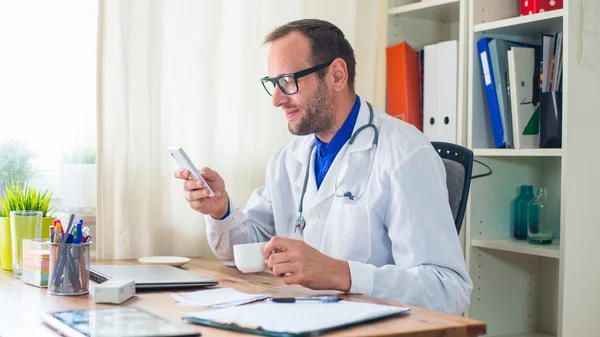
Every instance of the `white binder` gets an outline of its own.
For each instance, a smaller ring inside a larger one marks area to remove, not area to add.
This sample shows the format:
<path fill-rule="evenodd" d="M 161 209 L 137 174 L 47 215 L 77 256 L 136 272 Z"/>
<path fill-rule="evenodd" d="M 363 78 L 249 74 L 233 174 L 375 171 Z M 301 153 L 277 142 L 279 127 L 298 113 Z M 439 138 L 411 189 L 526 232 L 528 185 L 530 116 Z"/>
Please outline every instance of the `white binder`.
<path fill-rule="evenodd" d="M 508 58 L 508 66 L 512 123 L 515 149 L 529 149 L 538 148 L 538 134 L 525 135 L 524 130 L 529 123 L 536 123 L 532 118 L 537 108 L 533 103 L 533 77 L 535 69 L 535 50 L 532 48 L 518 47 L 513 47 L 507 52 Z"/>
<path fill-rule="evenodd" d="M 424 47 L 424 92 L 423 115 L 423 133 L 427 136 L 430 141 L 440 141 L 452 143 L 456 143 L 457 139 L 457 98 L 458 54 L 457 41 L 448 41 Z"/>

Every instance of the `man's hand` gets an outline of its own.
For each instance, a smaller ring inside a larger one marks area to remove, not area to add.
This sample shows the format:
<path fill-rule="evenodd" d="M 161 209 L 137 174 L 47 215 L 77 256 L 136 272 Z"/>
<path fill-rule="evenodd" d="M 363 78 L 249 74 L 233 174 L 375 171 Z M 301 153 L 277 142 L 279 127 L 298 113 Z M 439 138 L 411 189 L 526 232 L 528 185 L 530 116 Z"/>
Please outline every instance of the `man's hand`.
<path fill-rule="evenodd" d="M 323 290 L 338 290 L 346 292 L 350 290 L 351 286 L 351 278 L 348 263 L 345 261 L 339 260 L 326 256 L 303 241 L 280 237 L 275 236 L 265 245 L 264 252 L 265 259 L 267 259 L 267 266 L 277 277 L 283 277 L 286 284 L 298 284 L 312 289 Z"/>
<path fill-rule="evenodd" d="M 175 178 L 184 180 L 183 189 L 185 193 L 185 198 L 188 202 L 191 208 L 203 214 L 208 214 L 217 219 L 222 218 L 226 213 L 229 206 L 229 199 L 225 189 L 225 185 L 223 180 L 217 172 L 205 167 L 198 171 L 209 185 L 215 194 L 215 197 L 208 197 L 209 192 L 201 179 L 195 180 L 188 180 L 190 172 L 184 169 L 179 169 L 174 172 Z"/>

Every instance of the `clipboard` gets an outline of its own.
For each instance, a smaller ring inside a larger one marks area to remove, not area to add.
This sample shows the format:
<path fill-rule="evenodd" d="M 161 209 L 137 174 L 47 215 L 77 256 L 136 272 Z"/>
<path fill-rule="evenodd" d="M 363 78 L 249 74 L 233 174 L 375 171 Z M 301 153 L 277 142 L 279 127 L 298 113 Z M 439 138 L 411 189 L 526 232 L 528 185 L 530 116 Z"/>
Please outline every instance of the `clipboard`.
<path fill-rule="evenodd" d="M 183 320 L 188 322 L 221 329 L 258 335 L 276 337 L 296 337 L 311 336 L 338 329 L 350 327 L 393 316 L 407 314 L 410 308 L 355 302 L 341 301 L 334 303 L 283 303 L 263 302 L 255 304 L 185 314 Z"/>

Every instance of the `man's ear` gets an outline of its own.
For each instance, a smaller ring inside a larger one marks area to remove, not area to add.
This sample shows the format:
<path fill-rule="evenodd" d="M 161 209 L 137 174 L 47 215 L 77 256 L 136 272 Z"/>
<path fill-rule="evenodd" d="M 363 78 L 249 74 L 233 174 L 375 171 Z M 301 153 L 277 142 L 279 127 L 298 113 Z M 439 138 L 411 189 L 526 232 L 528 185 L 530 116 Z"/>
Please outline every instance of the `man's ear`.
<path fill-rule="evenodd" d="M 335 91 L 340 91 L 347 87 L 348 76 L 347 65 L 345 61 L 341 58 L 337 58 L 329 65 L 329 72 L 332 77 L 332 89 Z"/>

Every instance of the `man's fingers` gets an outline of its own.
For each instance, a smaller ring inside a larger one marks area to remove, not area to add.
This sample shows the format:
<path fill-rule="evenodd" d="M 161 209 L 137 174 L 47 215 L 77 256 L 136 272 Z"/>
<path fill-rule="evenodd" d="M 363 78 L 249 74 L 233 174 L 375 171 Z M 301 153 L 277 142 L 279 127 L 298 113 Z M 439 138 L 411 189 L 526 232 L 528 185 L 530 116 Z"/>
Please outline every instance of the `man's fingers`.
<path fill-rule="evenodd" d="M 217 171 L 213 170 L 209 167 L 203 167 L 198 171 L 202 177 L 203 178 L 210 183 L 211 182 L 216 181 L 223 180 Z"/>
<path fill-rule="evenodd" d="M 297 269 L 296 267 L 293 263 L 287 262 L 285 263 L 276 264 L 273 268 L 273 274 L 278 277 L 291 277 L 285 275 L 289 273 L 289 274 L 293 275 Z"/>
<path fill-rule="evenodd" d="M 186 179 L 189 177 L 190 173 L 188 170 L 181 168 L 180 168 L 176 170 L 175 169 L 174 174 L 175 178 L 182 179 Z"/>
<path fill-rule="evenodd" d="M 291 261 L 289 253 L 285 252 L 278 252 L 280 253 L 271 254 L 268 259 L 267 262 L 267 268 L 272 270 L 273 267 L 278 264 L 289 262 Z"/>
<path fill-rule="evenodd" d="M 203 199 L 208 197 L 210 193 L 206 188 L 185 192 L 185 199 L 188 201 L 194 201 Z"/>
<path fill-rule="evenodd" d="M 291 239 L 286 238 L 278 236 L 274 236 L 269 240 L 265 246 L 263 251 L 265 259 L 268 259 L 271 254 L 275 251 L 288 251 L 291 246 L 293 242 Z"/>
<path fill-rule="evenodd" d="M 184 182 L 184 191 L 187 192 L 197 190 L 201 187 L 197 186 L 197 180 L 187 180 L 185 181 Z"/>

